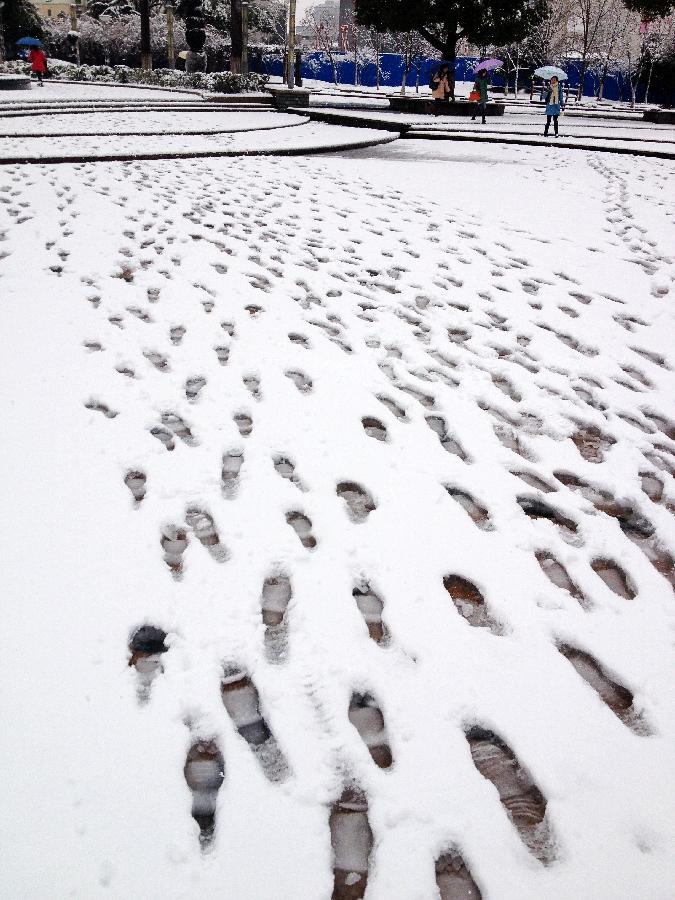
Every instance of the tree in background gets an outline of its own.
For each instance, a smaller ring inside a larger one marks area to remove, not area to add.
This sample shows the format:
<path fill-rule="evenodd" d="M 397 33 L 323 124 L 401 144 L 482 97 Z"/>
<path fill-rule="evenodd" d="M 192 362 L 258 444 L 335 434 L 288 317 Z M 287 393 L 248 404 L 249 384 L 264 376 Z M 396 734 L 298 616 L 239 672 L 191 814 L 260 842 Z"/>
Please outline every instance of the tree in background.
<path fill-rule="evenodd" d="M 101 20 L 101 18 L 110 20 L 136 14 L 137 10 L 135 4 L 130 0 L 90 0 L 86 8 L 86 13 L 93 18 Z"/>
<path fill-rule="evenodd" d="M 458 44 L 462 39 L 477 46 L 501 45 L 522 39 L 543 20 L 547 11 L 547 0 L 358 0 L 356 8 L 357 18 L 361 24 L 374 27 L 380 30 L 407 33 L 414 30 L 441 54 L 442 58 L 454 67 Z"/>
<path fill-rule="evenodd" d="M 25 36 L 29 36 L 42 39 L 44 35 L 42 20 L 33 4 L 27 0 L 5 0 L 2 12 L 2 27 L 5 51 L 8 56 L 15 56 L 16 49 L 15 44 L 18 39 Z"/>

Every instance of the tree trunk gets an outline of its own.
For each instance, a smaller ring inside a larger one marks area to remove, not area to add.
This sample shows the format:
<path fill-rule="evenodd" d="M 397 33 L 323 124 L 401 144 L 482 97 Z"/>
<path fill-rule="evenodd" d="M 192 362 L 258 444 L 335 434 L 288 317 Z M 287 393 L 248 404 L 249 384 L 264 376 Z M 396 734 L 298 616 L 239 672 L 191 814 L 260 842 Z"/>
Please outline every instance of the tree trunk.
<path fill-rule="evenodd" d="M 608 60 L 606 60 L 603 69 L 600 79 L 597 97 L 598 100 L 602 100 L 604 92 L 604 86 L 605 82 L 608 72 Z"/>
<path fill-rule="evenodd" d="M 583 54 L 581 62 L 580 78 L 578 87 L 577 92 L 577 101 L 581 101 L 583 94 L 585 77 L 587 66 L 587 56 Z"/>
<path fill-rule="evenodd" d="M 650 66 L 645 93 L 644 102 L 646 105 L 649 101 L 649 95 L 654 64 L 653 59 L 650 62 Z"/>
<path fill-rule="evenodd" d="M 241 0 L 231 0 L 231 24 L 230 28 L 231 40 L 230 71 L 234 73 L 241 73 L 242 69 L 242 60 L 243 38 L 242 7 Z"/>
<path fill-rule="evenodd" d="M 141 69 L 152 70 L 152 58 L 150 40 L 150 15 L 149 0 L 140 0 L 140 40 L 141 62 Z"/>

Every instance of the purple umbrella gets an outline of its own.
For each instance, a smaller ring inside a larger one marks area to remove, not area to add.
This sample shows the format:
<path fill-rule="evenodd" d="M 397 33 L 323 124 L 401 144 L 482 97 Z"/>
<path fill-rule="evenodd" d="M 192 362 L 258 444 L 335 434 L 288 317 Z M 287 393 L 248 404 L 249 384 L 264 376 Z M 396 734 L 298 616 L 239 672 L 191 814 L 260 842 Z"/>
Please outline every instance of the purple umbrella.
<path fill-rule="evenodd" d="M 500 68 L 504 65 L 503 61 L 495 58 L 491 58 L 481 62 L 474 67 L 474 71 L 478 72 L 482 70 L 489 71 Z"/>

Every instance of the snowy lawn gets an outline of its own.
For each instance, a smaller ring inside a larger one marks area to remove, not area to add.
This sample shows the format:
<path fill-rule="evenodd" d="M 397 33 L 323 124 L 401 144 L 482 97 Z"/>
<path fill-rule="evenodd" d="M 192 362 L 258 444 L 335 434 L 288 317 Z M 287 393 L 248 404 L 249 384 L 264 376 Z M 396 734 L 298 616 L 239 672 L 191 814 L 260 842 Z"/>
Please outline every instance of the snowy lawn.
<path fill-rule="evenodd" d="M 232 132 L 281 128 L 306 123 L 306 117 L 290 115 L 280 115 L 275 111 L 262 109 L 254 112 L 218 111 L 199 112 L 195 111 L 166 112 L 127 109 L 119 112 L 42 115 L 37 114 L 20 118 L 0 117 L 0 136 L 43 136 L 117 134 L 199 134 Z"/>
<path fill-rule="evenodd" d="M 674 163 L 571 151 L 398 141 L 385 147 L 323 157 L 0 167 L 0 363 L 2 377 L 5 577 L 1 659 L 3 684 L 2 789 L 3 894 L 10 898 L 320 900 L 366 897 L 370 900 L 432 900 L 471 896 L 497 900 L 670 900 L 675 863 L 673 573 L 675 550 Z"/>

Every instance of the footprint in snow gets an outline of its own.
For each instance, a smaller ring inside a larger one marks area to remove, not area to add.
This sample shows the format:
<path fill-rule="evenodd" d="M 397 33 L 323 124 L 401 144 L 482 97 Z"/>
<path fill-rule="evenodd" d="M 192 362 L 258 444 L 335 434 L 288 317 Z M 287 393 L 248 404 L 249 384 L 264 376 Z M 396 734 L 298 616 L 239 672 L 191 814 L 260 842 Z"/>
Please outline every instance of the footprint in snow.
<path fill-rule="evenodd" d="M 181 527 L 168 523 L 162 527 L 160 535 L 160 541 L 164 555 L 164 560 L 171 571 L 174 578 L 178 579 L 181 577 L 183 569 L 183 554 L 187 547 L 188 543 L 187 532 Z"/>
<path fill-rule="evenodd" d="M 239 475 L 244 459 L 243 449 L 236 448 L 224 454 L 222 459 L 221 474 L 221 481 L 223 493 L 226 497 L 231 498 L 235 496 L 239 485 Z"/>
<path fill-rule="evenodd" d="M 467 455 L 457 440 L 448 434 L 447 427 L 444 419 L 439 416 L 426 416 L 425 419 L 429 427 L 438 437 L 442 447 L 449 453 L 458 456 L 463 462 L 470 462 Z"/>
<path fill-rule="evenodd" d="M 192 793 L 192 815 L 200 829 L 199 841 L 203 849 L 207 849 L 214 837 L 216 822 L 217 794 L 223 783 L 225 770 L 223 757 L 214 738 L 213 740 L 200 740 L 194 743 L 188 752 L 184 769 L 184 777 Z"/>
<path fill-rule="evenodd" d="M 371 417 L 362 417 L 361 422 L 364 430 L 367 435 L 381 442 L 387 442 L 388 438 L 386 426 L 378 419 Z"/>
<path fill-rule="evenodd" d="M 332 900 L 362 900 L 366 892 L 369 872 L 370 858 L 374 841 L 368 815 L 368 804 L 364 793 L 354 785 L 344 790 L 338 801 L 333 805 L 329 819 L 329 826 L 333 856 L 333 885 Z"/>
<path fill-rule="evenodd" d="M 366 581 L 353 588 L 352 594 L 358 609 L 366 623 L 369 635 L 378 645 L 385 646 L 389 643 L 389 633 L 387 627 L 382 618 L 384 607 L 384 603 L 380 596 L 373 590 Z"/>
<path fill-rule="evenodd" d="M 443 584 L 457 610 L 472 627 L 488 628 L 495 636 L 503 633 L 501 627 L 490 616 L 482 594 L 475 584 L 456 574 L 451 574 L 444 577 Z"/>
<path fill-rule="evenodd" d="M 287 653 L 288 633 L 285 617 L 292 594 L 290 579 L 284 573 L 266 578 L 263 585 L 261 598 L 262 620 L 265 628 L 264 641 L 266 655 L 269 663 L 276 664 L 284 661 Z"/>
<path fill-rule="evenodd" d="M 89 410 L 101 412 L 106 418 L 113 419 L 118 415 L 117 411 L 111 409 L 106 405 L 94 399 L 91 399 L 85 402 L 85 408 L 89 409 Z"/>
<path fill-rule="evenodd" d="M 376 701 L 370 693 L 355 693 L 351 697 L 348 713 L 349 720 L 357 731 L 377 766 L 385 770 L 392 766 L 393 760 L 388 740 L 387 731 L 383 714 Z"/>
<path fill-rule="evenodd" d="M 148 701 L 152 684 L 156 676 L 163 671 L 162 655 L 168 651 L 165 641 L 167 636 L 163 630 L 150 625 L 143 625 L 133 633 L 129 642 L 129 666 L 135 668 L 137 675 L 137 690 L 139 702 L 144 703 Z"/>
<path fill-rule="evenodd" d="M 643 718 L 635 709 L 633 705 L 633 695 L 627 688 L 608 676 L 599 662 L 589 654 L 578 649 L 562 643 L 558 648 L 559 652 L 568 660 L 580 676 L 597 694 L 622 723 L 639 735 L 649 735 L 650 731 Z"/>
<path fill-rule="evenodd" d="M 208 512 L 198 507 L 192 506 L 186 510 L 186 522 L 202 545 L 216 562 L 225 562 L 228 556 L 227 551 L 221 542 L 212 517 Z"/>
<path fill-rule="evenodd" d="M 551 583 L 569 593 L 572 597 L 578 601 L 583 608 L 588 609 L 590 605 L 582 592 L 575 584 L 570 577 L 566 569 L 553 555 L 546 551 L 538 551 L 534 554 L 543 572 Z"/>
<path fill-rule="evenodd" d="M 475 524 L 484 531 L 492 531 L 493 527 L 487 510 L 481 505 L 467 492 L 455 487 L 446 486 L 445 488 L 448 493 L 467 513 Z"/>
<path fill-rule="evenodd" d="M 306 490 L 295 471 L 295 465 L 290 459 L 284 456 L 278 455 L 274 457 L 273 464 L 276 472 L 281 476 L 297 486 L 302 491 Z"/>
<path fill-rule="evenodd" d="M 311 531 L 312 527 L 312 522 L 307 516 L 297 511 L 291 511 L 286 514 L 286 521 L 293 529 L 304 547 L 308 549 L 316 548 L 317 542 Z"/>
<path fill-rule="evenodd" d="M 341 482 L 336 487 L 336 494 L 345 501 L 350 519 L 355 523 L 361 523 L 365 522 L 369 514 L 377 508 L 375 502 L 370 494 L 366 489 L 354 482 Z"/>
<path fill-rule="evenodd" d="M 252 433 L 253 425 L 252 417 L 245 413 L 238 413 L 233 416 L 241 437 L 248 437 Z"/>
<path fill-rule="evenodd" d="M 610 590 L 623 599 L 632 600 L 636 597 L 637 591 L 626 573 L 618 564 L 611 560 L 603 558 L 596 558 L 591 562 L 591 566 L 594 571 Z"/>
<path fill-rule="evenodd" d="M 260 704 L 258 692 L 250 677 L 236 666 L 229 666 L 225 668 L 221 684 L 221 696 L 225 708 L 240 736 L 245 740 L 256 757 L 267 779 L 273 782 L 280 782 L 286 780 L 290 773 L 288 764 L 277 742 L 260 710 Z"/>
<path fill-rule="evenodd" d="M 476 884 L 459 851 L 454 848 L 450 848 L 440 855 L 435 863 L 435 870 L 436 884 L 441 900 L 482 900 L 482 895 Z"/>
<path fill-rule="evenodd" d="M 302 393 L 307 393 L 311 391 L 313 384 L 311 378 L 299 370 L 287 370 L 285 373 L 286 377 L 292 380 L 298 390 Z"/>
<path fill-rule="evenodd" d="M 124 482 L 131 492 L 137 505 L 142 501 L 146 493 L 146 474 L 139 470 L 129 470 L 124 477 Z"/>
<path fill-rule="evenodd" d="M 496 787 L 502 804 L 509 818 L 518 831 L 522 841 L 541 862 L 548 863 L 553 861 L 553 843 L 546 818 L 546 799 L 510 749 L 502 739 L 492 732 L 476 725 L 465 732 L 472 759 L 479 773 Z"/>

